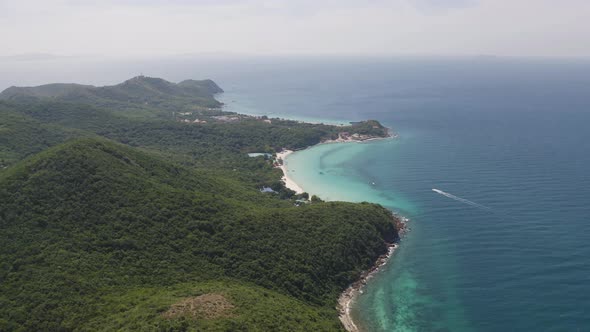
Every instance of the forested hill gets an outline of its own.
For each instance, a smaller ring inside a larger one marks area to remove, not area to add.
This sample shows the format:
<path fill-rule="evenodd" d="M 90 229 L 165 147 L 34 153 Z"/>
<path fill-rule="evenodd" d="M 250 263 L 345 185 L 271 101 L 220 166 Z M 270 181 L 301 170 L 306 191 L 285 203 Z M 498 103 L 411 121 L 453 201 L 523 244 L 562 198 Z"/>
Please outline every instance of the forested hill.
<path fill-rule="evenodd" d="M 176 84 L 162 79 L 143 76 L 137 76 L 117 85 L 100 87 L 76 84 L 51 84 L 34 87 L 9 87 L 0 94 L 0 100 L 14 100 L 35 98 L 42 99 L 48 99 L 71 102 L 90 103 L 99 106 L 105 106 L 119 110 L 143 108 L 158 108 L 163 111 L 181 111 L 187 109 L 219 108 L 222 104 L 214 99 L 214 94 L 224 92 L 213 80 L 186 80 Z"/>
<path fill-rule="evenodd" d="M 176 84 L 167 81 L 160 78 L 154 78 L 143 76 L 137 76 L 117 85 L 111 86 L 97 87 L 89 85 L 59 83 L 43 85 L 35 87 L 9 87 L 0 94 L 0 99 L 11 99 L 25 96 L 45 98 L 62 98 L 66 99 L 81 98 L 89 96 L 93 96 L 123 101 L 140 102 L 149 102 L 166 96 L 170 96 L 191 98 L 200 97 L 213 99 L 214 94 L 224 92 L 216 83 L 211 80 L 186 80 Z"/>
<path fill-rule="evenodd" d="M 386 251 L 386 243 L 397 239 L 392 213 L 380 206 L 366 203 L 318 202 L 294 206 L 294 195 L 280 183 L 280 171 L 263 158 L 248 158 L 245 153 L 253 149 L 274 149 L 293 140 L 299 148 L 338 133 L 334 127 L 287 122 L 270 123 L 248 118 L 237 122 L 192 124 L 121 114 L 122 110 L 102 107 L 92 98 L 75 102 L 34 97 L 0 102 L 0 236 L 0 331 L 59 330 L 101 330 L 328 331 L 341 329 L 335 306 L 338 294 Z M 259 187 L 269 185 L 278 193 L 262 193 Z M 178 85 L 198 85 L 200 81 L 186 81 Z M 141 103 L 131 103 L 141 112 Z"/>

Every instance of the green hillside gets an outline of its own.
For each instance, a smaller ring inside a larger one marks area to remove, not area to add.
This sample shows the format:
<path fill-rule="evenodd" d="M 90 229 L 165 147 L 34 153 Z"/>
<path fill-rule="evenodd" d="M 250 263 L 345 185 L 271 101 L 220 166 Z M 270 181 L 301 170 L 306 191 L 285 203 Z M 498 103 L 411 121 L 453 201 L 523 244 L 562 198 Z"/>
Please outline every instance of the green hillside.
<path fill-rule="evenodd" d="M 35 119 L 14 109 L 0 103 L 0 171 L 5 167 L 9 166 L 28 156 L 42 151 L 47 148 L 63 142 L 71 138 L 91 135 L 92 134 L 71 128 L 67 128 L 56 124 L 46 123 Z"/>
<path fill-rule="evenodd" d="M 387 129 L 374 120 L 341 127 L 230 114 L 206 106 L 221 89 L 214 82 L 187 80 L 177 84 L 154 78 L 138 77 L 112 87 L 55 84 L 33 88 L 11 88 L 2 93 L 4 100 L 0 100 L 0 262 L 0 331 L 188 330 L 205 331 L 328 331 L 342 329 L 335 308 L 337 295 L 375 261 L 398 236 L 391 213 L 379 205 L 336 202 L 293 205 L 298 197 L 281 182 L 282 172 L 264 158 L 248 158 L 247 152 L 275 152 L 283 148 L 299 149 L 336 137 L 343 132 L 384 137 Z M 187 113 L 208 121 L 186 123 L 182 118 L 167 116 L 177 108 L 195 110 Z M 260 193 L 262 186 L 270 186 L 276 193 Z"/>
<path fill-rule="evenodd" d="M 94 86 L 77 84 L 57 83 L 49 84 L 36 87 L 15 87 L 15 86 L 8 88 L 1 93 L 0 94 L 0 99 L 12 99 L 26 97 L 49 98 L 58 98 L 76 94 L 81 94 L 94 88 Z"/>
<path fill-rule="evenodd" d="M 192 111 L 205 112 L 212 108 L 218 109 L 222 104 L 216 100 L 213 95 L 224 91 L 211 80 L 187 80 L 176 84 L 162 79 L 142 76 L 137 76 L 122 83 L 111 86 L 97 87 L 89 85 L 71 84 L 50 84 L 34 87 L 11 87 L 0 93 L 0 100 L 9 100 L 18 101 L 36 99 L 89 104 L 127 113 L 133 115 L 138 115 L 165 118 L 171 117 L 171 112 Z M 217 109 L 215 113 L 221 113 Z"/>
<path fill-rule="evenodd" d="M 389 212 L 373 204 L 325 203 L 297 207 L 234 181 L 169 163 L 134 149 L 100 139 L 83 139 L 66 143 L 41 153 L 12 167 L 0 175 L 0 225 L 2 229 L 0 255 L 0 314 L 5 328 L 30 330 L 83 328 L 95 321 L 108 322 L 117 321 L 124 329 L 137 323 L 124 317 L 142 317 L 142 326 L 154 328 L 168 324 L 185 324 L 196 329 L 201 320 L 163 318 L 162 311 L 181 297 L 204 292 L 203 288 L 235 298 L 232 302 L 243 315 L 236 314 L 208 324 L 228 328 L 240 326 L 266 330 L 274 324 L 269 312 L 277 305 L 268 304 L 269 313 L 257 312 L 262 321 L 250 320 L 251 308 L 239 307 L 239 302 L 268 291 L 270 299 L 289 309 L 296 303 L 294 314 L 284 318 L 301 320 L 300 325 L 315 329 L 337 325 L 334 307 L 337 294 L 386 250 L 384 240 L 392 240 L 396 235 Z M 319 317 L 311 321 L 305 318 L 308 312 Z M 137 312 L 136 301 L 147 309 Z M 266 295 L 257 299 L 264 302 Z"/>

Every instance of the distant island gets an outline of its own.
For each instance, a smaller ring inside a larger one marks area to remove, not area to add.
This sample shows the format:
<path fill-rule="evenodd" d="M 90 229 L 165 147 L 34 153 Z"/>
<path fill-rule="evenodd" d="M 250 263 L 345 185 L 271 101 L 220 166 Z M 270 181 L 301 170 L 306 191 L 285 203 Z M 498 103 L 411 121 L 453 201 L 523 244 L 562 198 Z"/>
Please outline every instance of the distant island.
<path fill-rule="evenodd" d="M 337 331 L 345 328 L 338 318 L 337 300 L 343 291 L 371 269 L 398 239 L 402 220 L 378 204 L 330 202 L 287 188 L 273 156 L 285 149 L 297 150 L 328 141 L 359 141 L 393 136 L 389 130 L 373 119 L 344 126 L 305 123 L 291 120 L 243 115 L 225 111 L 214 95 L 223 91 L 213 80 L 187 80 L 176 84 L 159 78 L 139 76 L 117 85 L 101 87 L 76 84 L 51 84 L 35 87 L 10 87 L 0 94 L 0 243 L 0 330 L 192 330 Z M 257 153 L 260 157 L 249 157 L 247 153 Z"/>

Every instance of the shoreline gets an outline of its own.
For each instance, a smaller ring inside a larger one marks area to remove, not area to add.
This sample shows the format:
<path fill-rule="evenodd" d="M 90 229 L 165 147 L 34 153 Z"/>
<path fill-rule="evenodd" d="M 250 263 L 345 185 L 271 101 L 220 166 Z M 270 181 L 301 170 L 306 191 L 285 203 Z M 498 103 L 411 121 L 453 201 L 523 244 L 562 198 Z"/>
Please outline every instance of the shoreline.
<path fill-rule="evenodd" d="M 393 134 L 389 132 L 389 136 L 385 137 L 376 137 L 360 140 L 351 139 L 347 140 L 339 138 L 335 139 L 326 140 L 316 144 L 309 146 L 304 149 L 294 151 L 294 150 L 283 149 L 281 152 L 277 152 L 276 155 L 277 159 L 281 159 L 282 161 L 281 165 L 278 166 L 283 172 L 282 180 L 287 188 L 292 190 L 299 194 L 306 192 L 305 190 L 290 177 L 289 178 L 288 169 L 286 165 L 286 158 L 293 153 L 304 150 L 309 149 L 324 144 L 347 143 L 359 143 L 372 142 L 389 139 L 393 139 L 398 138 L 398 134 Z M 310 196 L 313 194 L 308 192 Z"/>
<path fill-rule="evenodd" d="M 395 251 L 398 247 L 397 243 L 392 244 L 388 244 L 388 252 L 378 258 L 374 266 L 370 269 L 362 273 L 360 278 L 343 291 L 338 299 L 337 308 L 339 312 L 339 319 L 342 323 L 346 331 L 353 332 L 359 332 L 361 331 L 356 324 L 355 324 L 351 314 L 351 307 L 353 303 L 362 292 L 362 288 L 366 285 L 367 281 L 374 275 L 384 266 L 385 266 Z"/>
<path fill-rule="evenodd" d="M 362 331 L 354 321 L 351 314 L 351 307 L 358 297 L 362 293 L 362 289 L 372 277 L 381 271 L 382 267 L 388 263 L 398 247 L 402 236 L 407 229 L 407 222 L 410 220 L 391 211 L 392 217 L 399 236 L 396 240 L 390 243 L 386 243 L 387 249 L 387 253 L 379 256 L 371 268 L 362 272 L 359 278 L 348 286 L 340 295 L 338 299 L 336 308 L 339 313 L 339 319 L 347 332 L 360 332 Z M 285 186 L 299 194 L 304 192 L 303 188 L 288 176 L 288 169 L 286 165 L 285 158 L 296 151 L 284 149 L 275 155 L 282 160 L 282 164 L 278 167 L 283 171 L 283 179 Z M 388 139 L 393 139 L 398 137 L 398 135 L 390 132 L 388 137 L 377 137 L 361 140 L 347 140 L 339 138 L 334 140 L 327 140 L 305 148 L 308 149 L 324 144 L 345 143 L 358 143 L 371 142 Z"/>
<path fill-rule="evenodd" d="M 277 159 L 281 159 L 282 161 L 281 165 L 278 167 L 282 170 L 283 174 L 282 180 L 287 188 L 292 190 L 296 192 L 296 194 L 300 194 L 304 192 L 304 191 L 301 186 L 298 185 L 293 179 L 288 176 L 288 170 L 286 166 L 286 157 L 293 153 L 295 151 L 284 149 L 280 152 L 276 153 Z"/>
<path fill-rule="evenodd" d="M 392 211 L 392 217 L 396 221 L 395 224 L 399 236 L 394 242 L 386 243 L 387 247 L 387 253 L 379 256 L 371 268 L 362 272 L 358 280 L 354 282 L 342 292 L 338 299 L 337 309 L 339 312 L 339 318 L 346 331 L 351 332 L 359 332 L 363 331 L 355 324 L 351 314 L 351 306 L 362 293 L 362 290 L 366 285 L 369 280 L 382 270 L 383 267 L 389 262 L 399 245 L 402 236 L 405 232 L 407 228 L 407 223 L 410 219 L 396 215 Z"/>
<path fill-rule="evenodd" d="M 378 141 L 390 139 L 394 139 L 399 138 L 399 134 L 392 132 L 391 128 L 387 128 L 387 136 L 383 137 L 374 137 L 359 139 L 345 139 L 341 138 L 333 139 L 326 140 L 312 146 L 308 147 L 309 148 L 315 147 L 315 146 L 323 144 L 342 143 L 361 143 Z"/>

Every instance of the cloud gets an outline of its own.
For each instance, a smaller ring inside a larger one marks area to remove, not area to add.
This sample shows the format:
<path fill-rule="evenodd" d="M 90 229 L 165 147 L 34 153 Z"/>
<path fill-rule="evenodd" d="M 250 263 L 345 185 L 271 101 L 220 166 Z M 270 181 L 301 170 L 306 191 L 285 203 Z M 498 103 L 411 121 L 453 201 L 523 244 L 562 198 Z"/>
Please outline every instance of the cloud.
<path fill-rule="evenodd" d="M 459 9 L 466 9 L 474 7 L 478 5 L 480 1 L 476 0 L 409 0 L 409 2 L 419 10 L 424 13 L 435 14 L 447 11 Z"/>
<path fill-rule="evenodd" d="M 291 53 L 386 54 L 468 54 L 590 56 L 590 44 L 586 42 L 590 24 L 586 18 L 590 16 L 590 2 L 579 0 L 510 0 L 312 0 L 141 0 L 42 0 L 0 1 L 0 38 L 4 41 L 0 55 L 24 53 L 45 53 L 68 54 L 93 53 L 114 55 L 167 54 L 210 52 L 277 54 Z"/>
<path fill-rule="evenodd" d="M 410 0 L 410 3 L 414 4 L 420 7 L 430 7 L 438 9 L 447 8 L 459 8 L 476 6 L 480 2 L 477 0 Z"/>
<path fill-rule="evenodd" d="M 70 5 L 81 6 L 133 6 L 137 7 L 156 6 L 191 6 L 195 7 L 208 6 L 213 6 L 244 3 L 249 2 L 246 0 L 166 0 L 105 0 L 101 1 L 89 0 L 68 0 L 66 3 Z"/>

